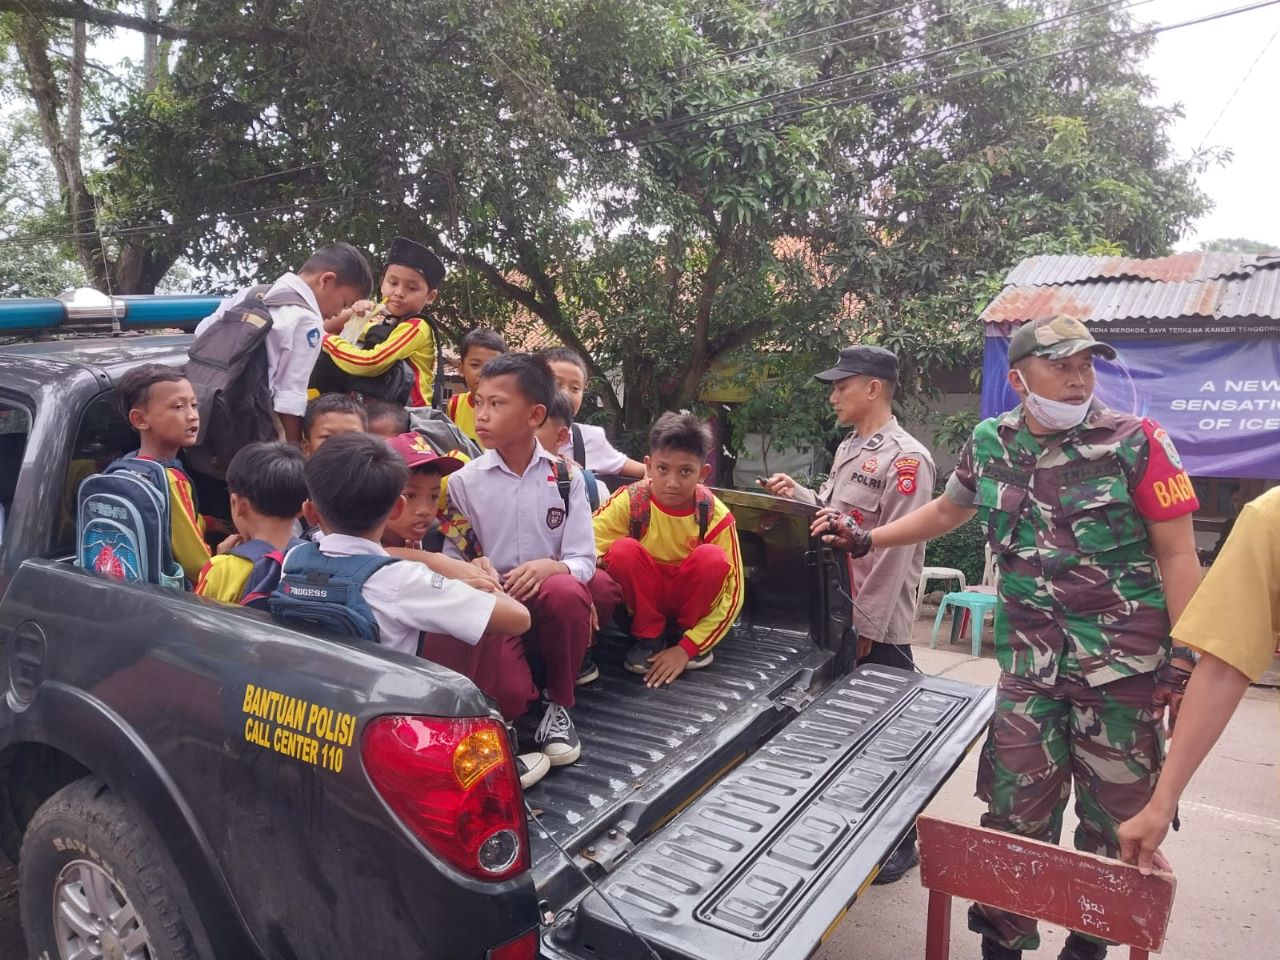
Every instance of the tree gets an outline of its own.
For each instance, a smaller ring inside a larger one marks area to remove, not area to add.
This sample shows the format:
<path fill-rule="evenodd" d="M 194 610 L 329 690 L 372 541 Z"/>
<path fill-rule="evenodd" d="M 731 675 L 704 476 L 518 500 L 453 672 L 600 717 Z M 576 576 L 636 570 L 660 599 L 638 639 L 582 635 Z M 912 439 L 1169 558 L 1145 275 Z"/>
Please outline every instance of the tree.
<path fill-rule="evenodd" d="M 1236 253 L 1253 255 L 1274 254 L 1280 251 L 1280 246 L 1273 244 L 1245 238 L 1221 238 L 1212 241 L 1208 241 L 1200 243 L 1200 250 L 1208 252 L 1215 252 Z"/>
<path fill-rule="evenodd" d="M 289 42 L 241 44 L 239 6 L 224 0 L 183 0 L 161 18 L 175 44 L 161 77 L 110 104 L 100 134 L 105 167 L 91 178 L 104 234 L 163 257 L 189 256 L 198 267 L 248 278 L 294 265 L 314 243 L 342 236 L 376 253 L 398 232 L 428 239 L 457 267 L 442 296 L 442 315 L 454 330 L 480 316 L 513 325 L 536 322 L 587 357 L 607 414 L 634 440 L 660 409 L 695 405 L 708 371 L 769 365 L 781 350 L 817 356 L 855 338 L 898 348 L 914 386 L 936 365 L 971 362 L 980 342 L 976 315 L 1000 274 L 1027 253 L 1108 251 L 1138 256 L 1161 254 L 1205 205 L 1193 182 L 1197 164 L 1174 162 L 1168 140 L 1169 111 L 1153 107 L 1130 12 L 1087 0 L 966 4 L 924 0 L 905 11 L 897 0 L 584 2 L 525 0 L 483 6 L 467 0 L 373 0 L 357 6 L 330 0 L 254 4 L 254 22 Z M 799 402 L 805 365 L 796 361 L 766 392 L 781 406 Z M 72 0 L 41 0 L 36 9 L 118 24 Z M 810 437 L 823 436 L 822 410 L 777 412 L 809 417 Z"/>

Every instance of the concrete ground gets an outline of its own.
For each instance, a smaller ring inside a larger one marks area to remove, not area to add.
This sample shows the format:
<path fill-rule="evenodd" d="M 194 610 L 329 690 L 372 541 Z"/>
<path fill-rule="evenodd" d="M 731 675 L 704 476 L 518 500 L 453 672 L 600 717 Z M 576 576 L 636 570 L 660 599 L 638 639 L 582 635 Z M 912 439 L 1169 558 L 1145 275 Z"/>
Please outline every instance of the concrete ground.
<path fill-rule="evenodd" d="M 1171 834 L 1162 848 L 1173 866 L 1178 885 L 1163 956 L 1169 960 L 1241 960 L 1278 956 L 1280 945 L 1280 690 L 1252 688 L 1218 744 L 1189 786 L 1181 806 L 1182 831 Z M 819 960 L 909 960 L 923 957 L 927 894 L 914 870 L 894 885 L 870 887 L 818 954 Z M 990 645 L 989 626 L 982 658 L 970 657 L 968 643 L 947 647 L 945 627 L 937 650 L 927 649 L 932 617 L 917 623 L 914 654 L 922 671 L 981 684 L 994 684 L 999 674 Z M 928 813 L 976 825 L 985 806 L 973 796 L 978 751 L 973 750 L 931 803 Z M 961 960 L 979 957 L 979 939 L 964 926 L 964 903 L 953 906 L 952 957 Z M 1042 949 L 1026 957 L 1056 958 L 1066 934 L 1062 929 L 1042 927 Z M 1063 834 L 1069 841 L 1076 820 L 1069 806 Z M 1112 958 L 1128 957 L 1118 947 L 1109 953 Z"/>

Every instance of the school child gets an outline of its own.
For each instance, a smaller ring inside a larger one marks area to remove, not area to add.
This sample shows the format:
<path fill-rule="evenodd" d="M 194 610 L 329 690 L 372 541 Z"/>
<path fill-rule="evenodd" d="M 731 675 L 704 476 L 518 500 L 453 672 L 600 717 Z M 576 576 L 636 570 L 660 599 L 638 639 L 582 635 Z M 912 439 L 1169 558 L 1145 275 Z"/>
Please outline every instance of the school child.
<path fill-rule="evenodd" d="M 308 459 L 303 470 L 309 497 L 302 508 L 308 520 L 323 531 L 319 543 L 299 546 L 286 557 L 284 572 L 286 579 L 326 573 L 339 566 L 326 561 L 338 558 L 376 558 L 357 575 L 341 571 L 358 584 L 358 600 L 372 610 L 377 629 L 377 640 L 383 647 L 418 655 L 425 632 L 446 635 L 474 647 L 486 636 L 517 636 L 530 628 L 530 614 L 518 601 L 498 591 L 485 592 L 433 572 L 425 564 L 392 558 L 380 544 L 386 524 L 404 510 L 403 490 L 410 474 L 403 459 L 381 438 L 354 432 L 332 439 Z M 522 783 L 527 786 L 539 779 L 549 766 L 539 753 L 516 757 Z M 272 611 L 278 613 L 279 592 L 273 599 Z M 295 610 L 309 600 L 293 600 Z"/>
<path fill-rule="evenodd" d="M 388 401 L 371 401 L 365 404 L 368 421 L 368 432 L 390 439 L 409 432 L 411 428 L 410 416 L 405 406 Z"/>
<path fill-rule="evenodd" d="M 508 352 L 507 344 L 495 330 L 484 328 L 479 328 L 466 333 L 460 344 L 460 368 L 467 390 L 450 398 L 447 409 L 448 415 L 463 432 L 474 441 L 479 442 L 475 429 L 475 391 L 481 370 L 489 360 Z"/>
<path fill-rule="evenodd" d="M 450 477 L 444 524 L 446 555 L 470 559 L 486 556 L 501 577 L 506 593 L 529 606 L 533 624 L 524 641 L 538 653 L 546 669 L 544 696 L 547 702 L 534 739 L 554 767 L 574 762 L 582 752 L 569 712 L 575 702 L 575 686 L 592 633 L 593 602 L 601 623 L 610 620 L 620 598 L 617 585 L 596 570 L 591 518 L 580 472 L 568 468 L 539 444 L 535 435 L 556 392 L 550 370 L 542 360 L 527 354 L 508 354 L 490 360 L 481 372 L 476 391 L 476 432 L 488 450 Z M 526 662 L 510 666 L 503 677 L 507 713 L 521 711 L 537 694 Z M 569 480 L 562 493 L 560 477 Z"/>
<path fill-rule="evenodd" d="M 570 438 L 556 452 L 599 475 L 616 475 L 636 479 L 645 477 L 644 464 L 630 458 L 613 447 L 601 426 L 576 423 L 571 424 Z M 580 355 L 567 347 L 547 348 L 538 354 L 551 368 L 557 388 L 566 392 L 572 402 L 573 417 L 577 416 L 582 404 L 588 376 L 587 367 Z"/>
<path fill-rule="evenodd" d="M 462 468 L 463 462 L 455 457 L 437 455 L 424 438 L 415 433 L 406 432 L 389 440 L 389 445 L 404 461 L 409 471 L 409 476 L 402 494 L 406 504 L 399 516 L 388 521 L 381 542 L 387 548 L 430 549 L 433 545 L 438 550 L 442 543 L 438 533 L 438 517 L 444 478 Z"/>
<path fill-rule="evenodd" d="M 687 669 L 699 669 L 713 662 L 712 648 L 728 633 L 743 604 L 744 579 L 734 518 L 726 506 L 703 485 L 711 471 L 706 461 L 712 443 L 710 428 L 689 414 L 665 413 L 651 428 L 649 454 L 645 460 L 648 478 L 619 491 L 595 516 L 594 529 L 600 562 L 618 584 L 632 617 L 633 645 L 624 662 L 627 670 L 645 675 L 646 686 L 657 687 L 671 682 Z M 676 645 L 666 648 L 663 638 L 669 620 L 674 620 L 684 634 Z"/>
<path fill-rule="evenodd" d="M 168 478 L 171 547 L 173 558 L 181 567 L 187 579 L 194 583 L 211 556 L 204 538 L 205 522 L 197 509 L 192 482 L 178 459 L 179 451 L 195 444 L 199 429 L 199 417 L 194 390 L 179 369 L 159 364 L 143 364 L 131 369 L 121 379 L 117 392 L 122 409 L 131 427 L 139 433 L 140 445 L 134 456 L 158 462 L 164 466 Z"/>
<path fill-rule="evenodd" d="M 331 393 L 321 395 L 307 404 L 304 417 L 301 449 L 305 456 L 310 457 L 329 439 L 342 434 L 354 432 L 367 432 L 369 427 L 368 415 L 363 404 L 346 394 Z"/>
<path fill-rule="evenodd" d="M 288 272 L 278 278 L 263 297 L 273 322 L 266 338 L 268 383 L 274 412 L 278 418 L 284 439 L 294 443 L 301 442 L 302 419 L 307 403 L 307 388 L 320 351 L 326 320 L 339 315 L 367 294 L 372 286 L 372 272 L 363 254 L 348 243 L 334 243 L 316 250 L 297 273 Z M 195 336 L 198 341 L 232 306 L 242 304 L 255 288 L 247 288 L 226 301 L 217 310 L 198 325 Z"/>
<path fill-rule="evenodd" d="M 572 403 L 567 392 L 557 389 L 548 410 L 545 420 L 536 433 L 539 442 L 546 451 L 555 453 L 561 450 L 570 440 L 571 431 L 574 424 Z M 593 513 L 610 498 L 608 487 L 593 474 L 592 470 L 583 470 L 587 495 Z"/>
<path fill-rule="evenodd" d="M 227 539 L 200 573 L 195 589 L 196 594 L 228 603 L 266 609 L 266 601 L 278 582 L 284 554 L 302 541 L 294 536 L 294 527 L 307 494 L 303 472 L 304 456 L 292 444 L 260 442 L 245 447 L 234 457 L 228 467 L 226 480 L 230 497 L 231 515 L 237 536 Z"/>
<path fill-rule="evenodd" d="M 365 398 L 392 400 L 411 407 L 434 406 L 440 360 L 438 335 L 423 311 L 435 300 L 446 271 L 438 257 L 421 244 L 399 236 L 391 244 L 380 287 L 381 301 L 377 305 L 365 299 L 355 304 L 346 322 L 368 316 L 352 343 L 342 333 L 325 336 L 322 351 L 338 372 L 346 375 L 346 385 L 340 389 L 357 392 Z M 331 383 L 323 366 L 317 368 L 317 378 L 323 377 L 326 384 Z"/>

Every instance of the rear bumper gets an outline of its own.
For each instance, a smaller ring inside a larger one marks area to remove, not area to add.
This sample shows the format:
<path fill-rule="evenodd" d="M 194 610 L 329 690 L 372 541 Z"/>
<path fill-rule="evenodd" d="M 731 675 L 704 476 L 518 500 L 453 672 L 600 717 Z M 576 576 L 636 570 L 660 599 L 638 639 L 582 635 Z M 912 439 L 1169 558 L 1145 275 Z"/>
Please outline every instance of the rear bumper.
<path fill-rule="evenodd" d="M 642 937 L 665 958 L 757 960 L 776 956 L 805 957 L 815 950 L 871 879 L 986 726 L 992 712 L 992 690 L 887 668 L 867 666 L 839 682 L 803 710 L 792 723 L 596 882 L 635 931 L 635 936 L 596 892 L 590 892 L 561 914 L 543 937 L 544 955 L 555 960 L 652 960 Z"/>

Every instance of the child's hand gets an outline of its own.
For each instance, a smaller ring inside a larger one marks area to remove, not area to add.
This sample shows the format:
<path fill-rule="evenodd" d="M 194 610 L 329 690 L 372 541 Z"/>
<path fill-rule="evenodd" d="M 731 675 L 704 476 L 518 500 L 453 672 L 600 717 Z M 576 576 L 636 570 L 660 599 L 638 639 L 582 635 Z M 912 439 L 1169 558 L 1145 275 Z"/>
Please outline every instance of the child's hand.
<path fill-rule="evenodd" d="M 536 596 L 545 580 L 556 573 L 564 572 L 567 568 L 561 562 L 549 559 L 541 559 L 524 563 L 511 570 L 502 582 L 506 592 L 516 600 L 523 602 Z"/>
<path fill-rule="evenodd" d="M 664 650 L 649 659 L 650 667 L 645 676 L 645 683 L 647 687 L 654 688 L 668 684 L 683 673 L 690 659 L 689 654 L 678 644 Z"/>
<path fill-rule="evenodd" d="M 501 587 L 499 583 L 490 578 L 482 576 L 463 578 L 460 581 L 480 591 L 491 594 L 501 592 Z"/>
<path fill-rule="evenodd" d="M 479 557 L 471 561 L 471 565 L 480 571 L 496 585 L 501 587 L 501 578 L 496 569 L 489 558 L 485 557 Z"/>
<path fill-rule="evenodd" d="M 217 555 L 226 555 L 234 548 L 243 542 L 243 538 L 238 534 L 233 533 L 225 537 L 218 545 L 216 549 Z"/>
<path fill-rule="evenodd" d="M 598 611 L 596 606 L 593 601 L 590 608 L 591 618 L 591 629 L 593 634 L 598 632 L 600 628 Z"/>
<path fill-rule="evenodd" d="M 372 311 L 376 305 L 373 301 L 366 299 L 362 299 L 354 303 L 350 309 L 353 315 L 365 315 Z"/>

